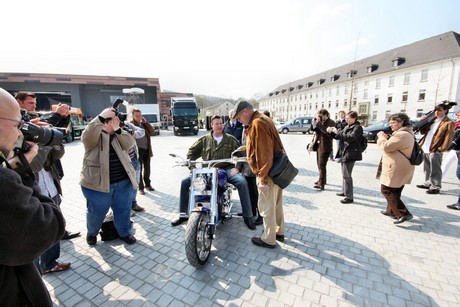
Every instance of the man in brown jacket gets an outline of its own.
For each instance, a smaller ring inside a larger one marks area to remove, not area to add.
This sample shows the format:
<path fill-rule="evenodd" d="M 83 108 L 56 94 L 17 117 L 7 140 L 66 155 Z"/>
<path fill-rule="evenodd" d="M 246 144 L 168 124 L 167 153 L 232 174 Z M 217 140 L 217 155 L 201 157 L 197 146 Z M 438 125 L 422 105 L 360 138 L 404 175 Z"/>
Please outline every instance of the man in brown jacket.
<path fill-rule="evenodd" d="M 133 109 L 132 112 L 133 119 L 132 119 L 131 123 L 138 127 L 142 128 L 146 131 L 144 137 L 136 139 L 137 144 L 139 153 L 140 169 L 139 192 L 141 195 L 145 195 L 144 188 L 149 191 L 153 191 L 155 190 L 151 185 L 150 175 L 151 171 L 150 161 L 153 154 L 151 143 L 151 136 L 155 135 L 155 130 L 147 120 L 142 116 L 142 112 L 138 109 Z"/>
<path fill-rule="evenodd" d="M 317 164 L 319 173 L 319 177 L 318 181 L 314 183 L 314 188 L 319 190 L 323 190 L 327 180 L 326 175 L 326 168 L 329 157 L 333 150 L 333 138 L 331 134 L 327 130 L 328 127 L 335 127 L 335 123 L 332 119 L 331 121 L 329 113 L 326 109 L 322 109 L 318 111 L 317 115 L 314 119 L 313 124 L 313 129 L 317 135 L 318 150 L 317 148 Z"/>
<path fill-rule="evenodd" d="M 431 194 L 439 194 L 441 188 L 442 170 L 441 166 L 442 162 L 442 154 L 447 151 L 453 139 L 454 131 L 454 123 L 447 115 L 450 106 L 443 104 L 438 104 L 435 109 L 436 118 L 434 122 L 420 131 L 424 136 L 421 141 L 420 144 L 425 153 L 424 156 L 424 166 L 425 180 L 424 184 L 417 185 L 418 188 L 427 189 L 426 193 Z"/>
<path fill-rule="evenodd" d="M 259 112 L 254 110 L 251 104 L 245 101 L 239 101 L 234 108 L 234 116 L 246 127 L 245 131 L 246 139 L 246 152 L 248 164 L 256 177 L 259 193 L 258 207 L 260 215 L 263 217 L 264 231 L 260 237 L 253 237 L 251 242 L 255 245 L 268 248 L 275 248 L 277 240 L 283 242 L 285 229 L 283 208 L 282 201 L 282 189 L 274 183 L 268 175 L 273 163 L 274 153 L 282 149 L 282 144 L 272 120 Z"/>

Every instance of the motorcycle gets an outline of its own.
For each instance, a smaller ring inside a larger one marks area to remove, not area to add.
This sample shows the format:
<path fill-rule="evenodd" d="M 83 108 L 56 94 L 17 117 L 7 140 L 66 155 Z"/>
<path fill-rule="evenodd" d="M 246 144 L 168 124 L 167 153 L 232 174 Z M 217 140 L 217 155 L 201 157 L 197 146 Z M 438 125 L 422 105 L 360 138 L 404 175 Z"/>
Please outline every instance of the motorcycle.
<path fill-rule="evenodd" d="M 170 154 L 170 156 L 181 159 L 176 162 L 176 166 L 190 167 L 195 166 L 192 171 L 191 178 L 190 193 L 188 209 L 188 221 L 185 233 L 185 248 L 186 256 L 190 264 L 198 268 L 204 265 L 208 260 L 210 255 L 212 244 L 212 240 L 215 238 L 217 225 L 227 220 L 232 218 L 232 192 L 233 188 L 231 184 L 227 183 L 227 175 L 225 170 L 217 168 L 215 164 L 224 163 L 230 163 L 235 164 L 239 162 L 245 162 L 247 158 L 235 157 L 225 159 L 202 161 L 196 161 L 186 160 L 175 154 Z M 187 215 L 181 213 L 181 217 L 187 217 Z"/>

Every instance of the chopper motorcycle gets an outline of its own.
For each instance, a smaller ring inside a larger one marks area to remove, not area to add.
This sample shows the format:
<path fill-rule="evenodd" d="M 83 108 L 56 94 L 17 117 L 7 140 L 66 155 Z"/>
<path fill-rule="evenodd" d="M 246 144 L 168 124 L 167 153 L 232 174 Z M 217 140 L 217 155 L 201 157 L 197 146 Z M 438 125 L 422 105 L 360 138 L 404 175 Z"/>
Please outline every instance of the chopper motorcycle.
<path fill-rule="evenodd" d="M 196 161 L 186 160 L 175 154 L 169 154 L 173 157 L 180 159 L 176 162 L 176 166 L 190 167 L 195 166 L 192 170 L 191 177 L 190 194 L 188 208 L 188 221 L 185 233 L 185 248 L 186 256 L 190 264 L 198 268 L 207 263 L 211 252 L 212 240 L 215 238 L 217 225 L 232 217 L 231 209 L 233 205 L 232 198 L 232 194 L 233 186 L 227 182 L 227 175 L 225 170 L 217 168 L 216 165 L 220 163 L 230 163 L 235 164 L 239 162 L 246 162 L 246 158 L 233 156 L 232 158 L 215 160 L 201 161 Z M 187 216 L 181 213 L 182 218 Z"/>

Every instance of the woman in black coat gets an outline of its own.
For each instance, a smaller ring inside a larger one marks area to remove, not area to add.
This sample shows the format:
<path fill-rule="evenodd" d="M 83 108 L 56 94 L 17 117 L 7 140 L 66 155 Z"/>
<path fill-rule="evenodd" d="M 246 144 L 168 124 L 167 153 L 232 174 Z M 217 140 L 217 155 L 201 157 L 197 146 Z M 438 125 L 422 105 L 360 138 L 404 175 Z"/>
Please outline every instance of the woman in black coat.
<path fill-rule="evenodd" d="M 344 196 L 345 198 L 341 200 L 341 203 L 353 203 L 353 185 L 352 172 L 355 162 L 362 160 L 362 154 L 359 142 L 363 134 L 363 130 L 360 124 L 357 120 L 358 114 L 354 111 L 350 111 L 345 118 L 347 124 L 343 129 L 339 130 L 334 127 L 328 128 L 328 131 L 334 135 L 334 138 L 339 140 L 339 148 L 335 158 L 341 163 L 342 175 L 343 177 L 342 192 L 336 194 L 339 196 Z"/>

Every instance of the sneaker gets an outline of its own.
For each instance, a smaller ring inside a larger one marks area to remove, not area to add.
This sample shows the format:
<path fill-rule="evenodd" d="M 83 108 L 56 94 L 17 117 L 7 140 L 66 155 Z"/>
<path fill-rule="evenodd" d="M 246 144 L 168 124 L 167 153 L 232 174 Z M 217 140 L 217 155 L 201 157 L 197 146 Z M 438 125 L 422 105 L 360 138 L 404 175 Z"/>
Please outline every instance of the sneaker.
<path fill-rule="evenodd" d="M 447 205 L 447 208 L 455 210 L 460 210 L 460 205 L 458 204 L 453 204 L 451 205 Z"/>
<path fill-rule="evenodd" d="M 417 188 L 425 189 L 429 189 L 430 187 L 423 184 L 419 185 L 416 185 Z"/>
<path fill-rule="evenodd" d="M 189 220 L 187 219 L 189 218 L 183 217 L 179 217 L 178 219 L 172 222 L 171 221 L 171 226 L 177 226 Z"/>
<path fill-rule="evenodd" d="M 120 239 L 124 241 L 126 243 L 130 245 L 131 245 L 137 242 L 136 238 L 132 235 L 131 234 L 125 237 L 120 237 Z"/>
<path fill-rule="evenodd" d="M 87 244 L 91 246 L 92 246 L 96 245 L 97 241 L 97 237 L 95 236 L 87 235 L 86 238 Z"/>

